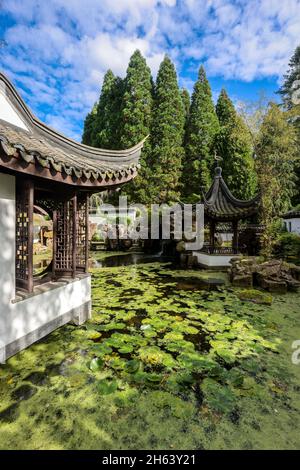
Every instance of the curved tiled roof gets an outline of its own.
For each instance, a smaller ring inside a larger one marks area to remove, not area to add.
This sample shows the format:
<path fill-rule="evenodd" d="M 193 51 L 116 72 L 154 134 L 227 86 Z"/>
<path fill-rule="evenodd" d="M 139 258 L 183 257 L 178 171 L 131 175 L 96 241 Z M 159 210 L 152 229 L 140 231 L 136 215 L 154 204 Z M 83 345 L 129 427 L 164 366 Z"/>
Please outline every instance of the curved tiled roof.
<path fill-rule="evenodd" d="M 66 137 L 47 126 L 40 121 L 32 114 L 11 83 L 4 75 L 0 73 L 0 85 L 6 96 L 21 118 L 26 124 L 28 131 L 0 119 L 0 164 L 14 171 L 19 171 L 50 179 L 62 177 L 64 183 L 84 185 L 85 187 L 112 186 L 124 183 L 136 176 L 139 165 L 139 159 L 144 140 L 132 148 L 122 151 L 98 149 L 80 144 L 71 139 Z M 4 154 L 5 159 L 1 158 Z"/>
<path fill-rule="evenodd" d="M 286 219 L 293 218 L 300 218 L 300 210 L 292 209 L 294 210 L 291 210 L 282 215 L 282 218 Z"/>
<path fill-rule="evenodd" d="M 218 166 L 215 171 L 215 175 L 214 180 L 209 190 L 204 197 L 204 205 L 207 215 L 217 220 L 226 220 L 241 219 L 249 217 L 257 213 L 259 207 L 260 197 L 259 195 L 252 199 L 247 201 L 240 200 L 234 197 L 230 191 L 222 177 L 222 169 Z"/>

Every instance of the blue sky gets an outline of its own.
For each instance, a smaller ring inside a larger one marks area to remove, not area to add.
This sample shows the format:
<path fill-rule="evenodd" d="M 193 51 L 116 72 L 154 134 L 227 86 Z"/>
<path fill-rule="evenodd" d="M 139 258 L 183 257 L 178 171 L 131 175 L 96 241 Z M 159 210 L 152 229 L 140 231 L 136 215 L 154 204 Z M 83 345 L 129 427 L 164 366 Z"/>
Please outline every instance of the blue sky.
<path fill-rule="evenodd" d="M 97 0 L 0 0 L 0 68 L 10 77 L 33 112 L 43 121 L 76 140 L 80 140 L 84 117 L 98 97 L 104 73 L 110 67 L 114 73 L 124 76 L 130 55 L 138 47 L 145 56 L 154 76 L 165 53 L 169 54 L 176 64 L 180 86 L 186 86 L 191 92 L 200 64 L 205 66 L 216 99 L 221 88 L 225 87 L 235 102 L 256 101 L 262 90 L 271 99 L 278 99 L 274 93 L 278 88 L 292 53 L 300 42 L 300 0 Z"/>

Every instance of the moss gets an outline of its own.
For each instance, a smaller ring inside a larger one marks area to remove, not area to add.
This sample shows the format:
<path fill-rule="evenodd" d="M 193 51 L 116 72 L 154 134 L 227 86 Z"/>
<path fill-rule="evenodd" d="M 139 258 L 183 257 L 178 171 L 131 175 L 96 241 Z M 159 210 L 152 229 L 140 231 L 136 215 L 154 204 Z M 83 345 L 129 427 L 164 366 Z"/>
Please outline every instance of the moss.
<path fill-rule="evenodd" d="M 239 299 L 245 301 L 250 301 L 254 303 L 260 304 L 271 305 L 272 301 L 272 297 L 269 293 L 265 292 L 255 289 L 244 289 L 239 291 L 237 295 L 238 295 Z"/>

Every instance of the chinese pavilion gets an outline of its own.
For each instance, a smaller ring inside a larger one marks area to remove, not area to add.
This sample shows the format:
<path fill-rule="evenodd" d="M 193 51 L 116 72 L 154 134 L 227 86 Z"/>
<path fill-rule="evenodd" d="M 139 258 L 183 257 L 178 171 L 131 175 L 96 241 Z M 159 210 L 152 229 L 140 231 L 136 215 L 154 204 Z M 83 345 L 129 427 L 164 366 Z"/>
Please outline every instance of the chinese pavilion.
<path fill-rule="evenodd" d="M 0 73 L 0 237 L 1 241 L 0 260 L 0 362 L 69 321 L 80 324 L 90 317 L 91 299 L 90 277 L 88 273 L 88 200 L 91 193 L 115 188 L 129 181 L 137 175 L 139 157 L 143 146 L 143 142 L 128 150 L 116 151 L 95 149 L 78 143 L 62 135 L 44 124 L 33 115 L 8 79 Z M 35 206 L 45 210 L 53 222 L 53 238 L 52 261 L 44 271 L 36 276 L 33 267 L 33 243 L 34 237 L 33 222 Z"/>
<path fill-rule="evenodd" d="M 202 202 L 204 206 L 205 225 L 209 227 L 209 242 L 204 244 L 201 252 L 194 252 L 199 264 L 208 267 L 227 267 L 232 257 L 238 255 L 240 251 L 239 242 L 239 222 L 251 219 L 257 215 L 260 202 L 260 196 L 259 194 L 252 199 L 246 201 L 235 198 L 227 186 L 222 176 L 222 167 L 215 167 L 215 175 L 211 186 L 207 193 L 203 196 Z M 227 242 L 224 247 L 224 243 L 219 243 L 218 235 L 222 234 Z"/>

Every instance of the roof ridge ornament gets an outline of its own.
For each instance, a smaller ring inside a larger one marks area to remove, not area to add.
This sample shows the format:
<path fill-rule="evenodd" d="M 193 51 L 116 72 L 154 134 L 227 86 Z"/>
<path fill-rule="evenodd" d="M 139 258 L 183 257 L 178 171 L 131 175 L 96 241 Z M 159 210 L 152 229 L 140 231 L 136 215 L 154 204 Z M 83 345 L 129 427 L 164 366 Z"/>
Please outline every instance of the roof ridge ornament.
<path fill-rule="evenodd" d="M 216 163 L 215 172 L 215 176 L 217 177 L 221 177 L 222 175 L 222 168 L 219 164 L 223 159 L 222 157 L 218 156 L 216 150 L 214 152 L 214 159 Z"/>

